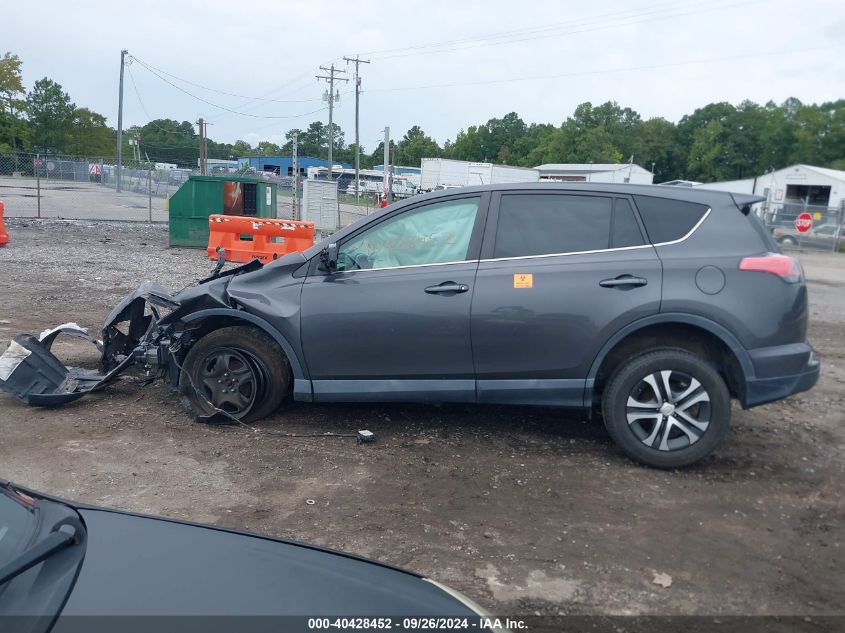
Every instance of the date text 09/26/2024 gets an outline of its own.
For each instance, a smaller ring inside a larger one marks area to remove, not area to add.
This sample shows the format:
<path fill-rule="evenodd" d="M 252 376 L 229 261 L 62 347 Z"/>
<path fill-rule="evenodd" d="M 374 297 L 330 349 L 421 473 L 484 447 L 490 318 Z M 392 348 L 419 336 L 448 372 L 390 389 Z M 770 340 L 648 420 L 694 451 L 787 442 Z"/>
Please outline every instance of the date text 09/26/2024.
<path fill-rule="evenodd" d="M 513 631 L 526 629 L 527 625 L 523 620 L 488 616 L 480 616 L 475 618 L 457 617 L 406 617 L 401 619 L 385 617 L 361 618 L 363 617 L 337 618 L 308 618 L 308 626 L 309 630 L 332 630 L 349 631 L 372 630 L 417 631 L 421 630 L 434 631 L 460 630 L 503 631 Z"/>

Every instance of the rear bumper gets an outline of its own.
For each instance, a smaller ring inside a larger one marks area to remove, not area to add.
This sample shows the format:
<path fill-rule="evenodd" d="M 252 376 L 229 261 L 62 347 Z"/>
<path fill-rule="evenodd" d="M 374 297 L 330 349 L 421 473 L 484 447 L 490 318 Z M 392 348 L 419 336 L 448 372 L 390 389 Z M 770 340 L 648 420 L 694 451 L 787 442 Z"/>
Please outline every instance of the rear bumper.
<path fill-rule="evenodd" d="M 747 380 L 745 392 L 742 402 L 743 408 L 749 408 L 785 398 L 796 393 L 811 389 L 817 383 L 820 372 L 820 360 L 808 344 L 802 343 L 749 351 L 755 370 L 755 377 Z"/>

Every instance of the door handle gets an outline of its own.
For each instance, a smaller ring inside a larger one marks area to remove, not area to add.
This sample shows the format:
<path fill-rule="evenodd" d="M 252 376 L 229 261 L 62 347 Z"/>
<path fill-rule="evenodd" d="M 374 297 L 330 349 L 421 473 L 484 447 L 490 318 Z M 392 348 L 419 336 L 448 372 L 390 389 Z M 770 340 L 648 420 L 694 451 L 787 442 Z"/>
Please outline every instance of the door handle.
<path fill-rule="evenodd" d="M 449 281 L 451 282 L 444 282 L 438 285 L 430 286 L 425 288 L 424 291 L 430 294 L 463 293 L 469 291 L 469 286 L 464 284 L 459 284 Z"/>
<path fill-rule="evenodd" d="M 629 275 L 622 275 L 612 279 L 606 279 L 599 282 L 600 286 L 609 288 L 620 287 L 634 287 L 645 286 L 648 282 L 646 278 L 636 277 Z"/>

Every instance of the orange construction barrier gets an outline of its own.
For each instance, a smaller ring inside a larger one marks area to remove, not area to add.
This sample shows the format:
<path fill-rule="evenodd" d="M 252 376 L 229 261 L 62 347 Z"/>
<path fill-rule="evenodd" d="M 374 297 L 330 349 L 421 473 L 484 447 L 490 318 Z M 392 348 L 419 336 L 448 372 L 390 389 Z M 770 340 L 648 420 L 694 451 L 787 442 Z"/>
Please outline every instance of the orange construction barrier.
<path fill-rule="evenodd" d="M 3 246 L 7 244 L 9 240 L 9 237 L 4 224 L 4 203 L 0 200 L 0 246 Z"/>
<path fill-rule="evenodd" d="M 242 263 L 257 259 L 264 263 L 274 260 L 285 254 L 303 251 L 314 244 L 315 226 L 313 222 L 309 222 L 244 216 L 235 216 L 215 214 L 209 216 L 209 240 L 207 250 L 209 258 L 217 259 L 217 247 L 224 248 L 226 261 Z"/>

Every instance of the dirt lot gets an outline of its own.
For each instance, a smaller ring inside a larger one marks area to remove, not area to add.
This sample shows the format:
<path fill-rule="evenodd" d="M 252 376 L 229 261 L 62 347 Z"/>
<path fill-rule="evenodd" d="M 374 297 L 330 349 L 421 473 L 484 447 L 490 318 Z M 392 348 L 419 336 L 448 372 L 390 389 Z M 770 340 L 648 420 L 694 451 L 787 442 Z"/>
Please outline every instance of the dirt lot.
<path fill-rule="evenodd" d="M 369 406 L 290 404 L 255 429 L 207 427 L 190 422 L 177 399 L 161 384 L 143 388 L 129 381 L 56 411 L 27 408 L 0 394 L 0 475 L 22 484 L 83 501 L 269 533 L 346 550 L 410 568 L 456 587 L 501 614 L 737 614 L 828 615 L 845 613 L 843 585 L 843 475 L 845 436 L 845 256 L 802 256 L 809 279 L 812 307 L 811 340 L 823 357 L 823 376 L 814 391 L 750 411 L 735 410 L 733 430 L 717 454 L 696 467 L 675 473 L 636 467 L 611 445 L 601 425 L 558 410 L 486 407 Z M 0 346 L 20 331 L 34 333 L 71 319 L 95 331 L 115 301 L 145 278 L 179 289 L 211 269 L 202 252 L 167 248 L 165 226 L 7 221 L 12 242 L 0 251 Z M 348 432 L 363 428 L 375 432 L 378 443 L 362 446 L 341 438 L 293 439 L 266 432 Z M 74 342 L 56 348 L 71 362 L 95 363 L 96 352 Z M 655 584 L 655 573 L 671 576 L 669 588 Z"/>

